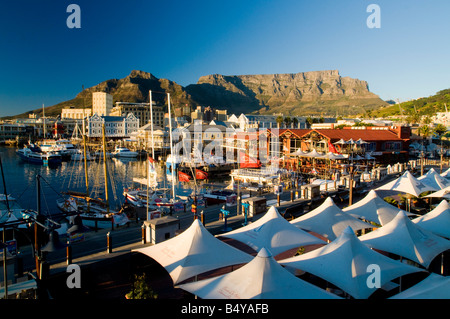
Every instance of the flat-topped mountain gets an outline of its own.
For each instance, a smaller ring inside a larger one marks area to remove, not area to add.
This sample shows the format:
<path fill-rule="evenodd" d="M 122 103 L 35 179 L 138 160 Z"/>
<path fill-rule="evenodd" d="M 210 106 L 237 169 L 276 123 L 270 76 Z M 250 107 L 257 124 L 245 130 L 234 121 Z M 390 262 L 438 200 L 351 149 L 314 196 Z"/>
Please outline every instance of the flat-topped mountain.
<path fill-rule="evenodd" d="M 274 74 L 227 76 L 218 74 L 202 76 L 197 83 L 184 87 L 168 79 L 159 79 L 147 72 L 133 70 L 129 75 L 122 79 L 110 79 L 83 90 L 73 99 L 45 108 L 45 116 L 58 116 L 63 108 L 74 107 L 92 107 L 92 93 L 99 91 L 110 93 L 113 97 L 113 102 L 149 102 L 149 90 L 153 91 L 152 99 L 161 105 L 167 105 L 167 92 L 171 97 L 171 103 L 176 114 L 181 114 L 181 108 L 187 106 L 193 108 L 198 105 L 227 109 L 230 113 L 252 113 L 267 114 L 282 113 L 286 115 L 343 115 L 358 114 L 387 105 L 375 94 L 370 92 L 366 81 L 340 76 L 337 70 L 307 72 L 291 74 Z M 31 113 L 42 114 L 42 107 L 14 117 L 24 117 Z"/>
<path fill-rule="evenodd" d="M 226 105 L 227 109 L 238 111 L 244 108 L 250 112 L 266 114 L 280 113 L 294 115 L 326 114 L 335 115 L 337 110 L 340 114 L 354 114 L 363 113 L 368 109 L 379 108 L 377 107 L 388 105 L 375 94 L 370 92 L 366 81 L 340 76 L 338 70 L 318 71 L 291 74 L 275 74 L 227 76 L 217 74 L 204 76 L 200 78 L 197 84 L 187 86 L 186 90 L 197 102 L 214 106 Z"/>

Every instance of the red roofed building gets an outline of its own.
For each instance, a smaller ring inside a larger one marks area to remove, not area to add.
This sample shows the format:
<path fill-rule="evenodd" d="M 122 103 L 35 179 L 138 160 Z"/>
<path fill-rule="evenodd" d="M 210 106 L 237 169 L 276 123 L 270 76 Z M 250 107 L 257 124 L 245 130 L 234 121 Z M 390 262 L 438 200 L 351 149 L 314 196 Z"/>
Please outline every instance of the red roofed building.
<path fill-rule="evenodd" d="M 404 162 L 408 160 L 408 152 L 411 133 L 410 127 L 406 126 L 387 127 L 371 126 L 369 127 L 346 127 L 342 129 L 271 129 L 271 134 L 279 136 L 280 150 L 283 155 L 288 155 L 294 152 L 300 148 L 303 151 L 310 151 L 314 149 L 319 152 L 325 153 L 330 151 L 330 142 L 339 153 L 350 154 L 350 153 L 363 155 L 370 152 L 381 163 Z M 361 145 L 357 144 L 338 144 L 342 140 L 346 142 L 350 140 L 367 142 Z"/>

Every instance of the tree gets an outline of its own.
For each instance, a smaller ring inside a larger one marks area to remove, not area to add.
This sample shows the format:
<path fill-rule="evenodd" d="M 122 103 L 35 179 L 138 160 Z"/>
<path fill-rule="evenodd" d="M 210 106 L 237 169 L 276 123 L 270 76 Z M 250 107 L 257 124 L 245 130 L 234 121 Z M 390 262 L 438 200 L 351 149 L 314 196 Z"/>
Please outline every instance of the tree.
<path fill-rule="evenodd" d="M 158 297 L 148 285 L 146 281 L 146 277 L 145 272 L 143 275 L 139 276 L 140 275 L 135 275 L 135 281 L 134 281 L 132 290 L 128 293 L 126 294 L 126 298 L 129 299 L 155 299 Z"/>
<path fill-rule="evenodd" d="M 438 124 L 434 127 L 433 132 L 439 136 L 440 139 L 447 131 L 447 127 L 442 124 Z"/>
<path fill-rule="evenodd" d="M 279 127 L 281 127 L 281 125 L 283 122 L 283 117 L 282 116 L 278 116 L 276 119 L 276 121 Z"/>
<path fill-rule="evenodd" d="M 295 116 L 292 121 L 294 125 L 294 127 L 297 127 L 298 126 L 298 122 L 299 122 L 297 118 Z"/>
<path fill-rule="evenodd" d="M 291 122 L 291 118 L 288 116 L 284 118 L 284 121 L 286 125 L 286 127 L 290 127 L 289 126 Z"/>
<path fill-rule="evenodd" d="M 427 125 L 423 125 L 425 126 L 422 126 L 419 130 L 422 135 L 425 139 L 429 137 L 433 134 L 433 132 L 429 126 Z"/>

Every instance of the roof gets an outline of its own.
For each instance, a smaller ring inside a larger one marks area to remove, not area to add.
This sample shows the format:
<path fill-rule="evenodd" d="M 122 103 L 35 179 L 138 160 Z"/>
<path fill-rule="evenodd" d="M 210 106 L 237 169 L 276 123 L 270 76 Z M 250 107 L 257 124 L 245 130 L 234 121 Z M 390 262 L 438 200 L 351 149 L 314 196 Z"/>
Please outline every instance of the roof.
<path fill-rule="evenodd" d="M 392 131 L 386 130 L 360 129 L 351 130 L 341 129 L 317 129 L 313 130 L 324 136 L 332 140 L 340 140 L 341 138 L 347 141 L 351 138 L 354 140 L 358 140 L 360 138 L 365 141 L 404 141 L 400 138 L 394 133 Z"/>

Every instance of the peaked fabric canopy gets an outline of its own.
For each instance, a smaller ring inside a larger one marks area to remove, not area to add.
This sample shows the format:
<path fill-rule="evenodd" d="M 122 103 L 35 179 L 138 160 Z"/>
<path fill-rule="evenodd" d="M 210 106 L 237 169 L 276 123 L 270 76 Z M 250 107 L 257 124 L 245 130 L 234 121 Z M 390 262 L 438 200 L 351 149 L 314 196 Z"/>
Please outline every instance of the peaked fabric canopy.
<path fill-rule="evenodd" d="M 290 249 L 297 247 L 315 244 L 325 244 L 325 242 L 317 237 L 310 234 L 290 224 L 286 219 L 281 216 L 276 208 L 273 206 L 269 208 L 266 214 L 254 222 L 238 229 L 219 235 L 220 236 L 234 239 L 246 244 L 256 251 L 260 250 L 264 247 L 270 250 L 275 255 Z"/>
<path fill-rule="evenodd" d="M 378 289 L 367 284 L 370 280 L 372 272 L 368 270 L 369 265 L 375 265 L 379 266 L 380 272 L 380 284 L 381 286 L 398 277 L 423 270 L 419 268 L 401 263 L 372 250 L 367 246 L 361 243 L 350 227 L 347 227 L 341 235 L 335 240 L 327 245 L 302 255 L 297 256 L 279 261 L 279 263 L 285 266 L 303 270 L 324 279 L 340 288 L 355 298 L 362 299 L 367 298 Z"/>
<path fill-rule="evenodd" d="M 251 262 L 232 272 L 224 275 L 196 282 L 188 283 L 177 286 L 204 299 L 339 299 L 339 297 L 296 277 L 277 263 L 267 250 L 264 247 Z"/>
<path fill-rule="evenodd" d="M 321 154 L 316 151 L 316 149 L 313 149 L 311 152 L 303 154 L 304 155 L 300 155 L 303 157 L 320 158 L 324 157 L 324 154 Z"/>
<path fill-rule="evenodd" d="M 450 277 L 446 277 L 433 273 L 432 272 L 429 276 L 417 284 L 402 292 L 398 294 L 391 297 L 390 299 L 450 299 Z"/>
<path fill-rule="evenodd" d="M 333 201 L 329 196 L 324 202 L 324 203 L 315 209 L 289 222 L 293 225 L 306 230 L 314 232 L 325 237 L 331 241 L 337 238 L 344 230 L 349 225 L 354 231 L 369 228 L 375 227 L 356 218 L 341 210 Z"/>
<path fill-rule="evenodd" d="M 346 159 L 349 157 L 346 155 L 340 154 L 329 152 L 327 154 L 322 157 L 328 159 L 333 160 Z"/>
<path fill-rule="evenodd" d="M 189 228 L 179 235 L 165 241 L 152 246 L 134 250 L 149 256 L 154 259 L 167 270 L 175 284 L 192 277 L 205 272 L 227 266 L 251 262 L 252 256 L 237 249 L 215 238 L 203 225 L 197 218 Z"/>
<path fill-rule="evenodd" d="M 440 204 L 431 211 L 427 213 L 412 220 L 413 223 L 440 236 L 450 239 L 450 204 L 446 200 L 442 200 Z"/>
<path fill-rule="evenodd" d="M 427 267 L 436 256 L 442 252 L 450 249 L 450 241 L 434 234 L 433 233 L 418 226 L 411 221 L 404 212 L 400 212 L 392 221 L 380 228 L 359 237 L 360 241 L 373 248 L 392 253 L 405 257 Z"/>
<path fill-rule="evenodd" d="M 441 198 L 445 198 L 450 199 L 450 187 L 447 187 L 435 192 L 425 196 L 423 197 L 430 197 Z"/>
<path fill-rule="evenodd" d="M 380 225 L 384 225 L 388 223 L 397 216 L 398 212 L 402 210 L 388 203 L 381 198 L 377 194 L 374 190 L 370 190 L 369 192 L 363 199 L 352 205 L 343 209 L 343 211 L 353 216 L 354 217 L 364 219 L 369 221 L 374 222 Z M 404 211 L 406 214 L 411 215 L 411 214 Z"/>
<path fill-rule="evenodd" d="M 418 180 L 422 182 L 439 190 L 441 190 L 445 188 L 450 187 L 450 180 L 447 179 L 439 175 L 434 169 L 435 168 L 431 168 L 427 173 L 419 177 Z"/>
<path fill-rule="evenodd" d="M 440 176 L 441 176 L 448 179 L 449 177 L 450 179 L 450 166 L 446 171 L 440 174 Z"/>
<path fill-rule="evenodd" d="M 388 183 L 377 188 L 376 190 L 387 190 L 398 191 L 406 193 L 413 195 L 417 197 L 422 193 L 428 191 L 437 191 L 439 188 L 432 187 L 417 179 L 407 170 L 403 175 L 396 179 Z"/>

